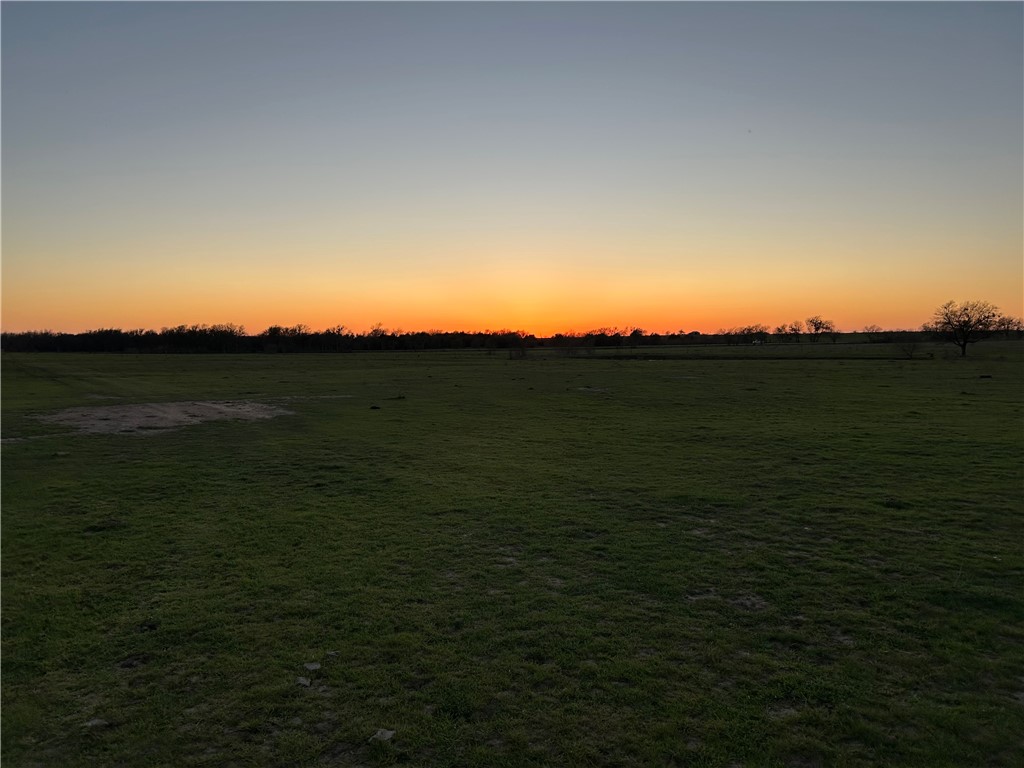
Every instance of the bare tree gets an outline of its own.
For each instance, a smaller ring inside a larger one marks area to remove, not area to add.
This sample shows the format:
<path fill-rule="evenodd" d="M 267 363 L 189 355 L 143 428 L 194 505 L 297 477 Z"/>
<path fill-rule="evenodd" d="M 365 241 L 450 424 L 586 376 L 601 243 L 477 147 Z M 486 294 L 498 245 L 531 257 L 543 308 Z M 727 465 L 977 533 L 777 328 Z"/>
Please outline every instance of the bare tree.
<path fill-rule="evenodd" d="M 876 324 L 869 324 L 864 327 L 862 331 L 868 338 L 870 342 L 874 342 L 880 338 L 883 331 L 881 327 Z"/>
<path fill-rule="evenodd" d="M 961 349 L 961 355 L 966 356 L 967 345 L 978 340 L 981 334 L 992 328 L 999 314 L 999 309 L 988 301 L 972 300 L 960 303 L 949 301 L 937 308 L 933 314 L 932 323 L 937 331 L 946 335 Z"/>
<path fill-rule="evenodd" d="M 837 332 L 833 321 L 825 320 L 819 315 L 815 315 L 806 319 L 808 330 L 811 334 L 812 341 L 817 341 L 822 333 L 833 334 L 833 341 L 835 341 L 834 334 Z"/>

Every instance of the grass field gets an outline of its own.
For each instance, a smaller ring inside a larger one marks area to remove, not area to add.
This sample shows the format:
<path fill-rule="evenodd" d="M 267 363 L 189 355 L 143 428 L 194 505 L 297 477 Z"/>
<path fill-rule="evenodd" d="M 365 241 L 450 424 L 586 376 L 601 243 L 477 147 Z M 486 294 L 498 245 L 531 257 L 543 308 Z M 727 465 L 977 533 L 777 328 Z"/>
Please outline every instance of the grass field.
<path fill-rule="evenodd" d="M 932 359 L 886 359 L 878 345 L 862 347 L 873 359 L 818 359 L 804 348 L 799 359 L 769 359 L 755 348 L 748 359 L 601 359 L 433 353 L 276 356 L 3 356 L 2 545 L 3 604 L 2 731 L 4 766 L 379 765 L 451 766 L 590 765 L 645 766 L 1014 766 L 1024 758 L 1024 344 L 985 342 L 962 360 L 935 346 Z M 31 417 L 68 407 L 188 400 L 250 400 L 293 412 L 260 422 L 216 421 L 153 434 L 81 434 Z"/>

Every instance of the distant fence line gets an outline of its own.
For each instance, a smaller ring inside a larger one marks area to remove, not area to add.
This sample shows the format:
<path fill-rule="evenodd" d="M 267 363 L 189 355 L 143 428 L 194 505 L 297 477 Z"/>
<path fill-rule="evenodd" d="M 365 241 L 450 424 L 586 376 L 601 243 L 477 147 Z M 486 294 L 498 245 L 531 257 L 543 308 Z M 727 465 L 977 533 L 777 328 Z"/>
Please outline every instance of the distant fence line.
<path fill-rule="evenodd" d="M 437 350 L 508 350 L 511 355 L 524 354 L 530 349 L 558 350 L 570 354 L 597 348 L 630 348 L 663 346 L 788 344 L 803 343 L 907 343 L 945 340 L 943 335 L 932 331 L 894 331 L 835 333 L 821 339 L 808 334 L 784 334 L 729 332 L 706 334 L 695 332 L 673 334 L 596 332 L 559 334 L 549 337 L 539 337 L 515 331 L 479 332 L 391 332 L 379 328 L 360 334 L 337 330 L 315 332 L 302 327 L 295 328 L 273 327 L 257 335 L 248 335 L 238 326 L 182 326 L 155 330 L 98 329 L 79 333 L 34 331 L 0 334 L 0 349 L 10 352 L 180 353 L 310 353 Z M 1023 338 L 1021 331 L 993 332 L 987 336 L 997 338 Z"/>

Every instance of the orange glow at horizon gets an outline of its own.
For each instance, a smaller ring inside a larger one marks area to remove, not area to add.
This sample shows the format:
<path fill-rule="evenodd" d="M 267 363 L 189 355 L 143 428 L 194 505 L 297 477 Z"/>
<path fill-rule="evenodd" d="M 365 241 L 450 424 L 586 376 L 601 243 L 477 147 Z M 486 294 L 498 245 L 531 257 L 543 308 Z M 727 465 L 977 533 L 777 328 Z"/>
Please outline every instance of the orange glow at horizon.
<path fill-rule="evenodd" d="M 577 270 L 529 265 L 503 265 L 469 274 L 426 275 L 309 283 L 302 279 L 209 281 L 180 277 L 155 286 L 149 278 L 111 283 L 100 278 L 77 281 L 74 293 L 40 280 L 21 285 L 17 296 L 3 298 L 3 331 L 48 330 L 74 332 L 106 327 L 158 329 L 177 325 L 235 323 L 254 335 L 271 325 L 305 324 L 315 330 L 341 325 L 360 333 L 379 323 L 392 331 L 448 331 L 521 330 L 540 337 L 607 327 L 640 327 L 647 332 L 672 333 L 680 330 L 713 333 L 722 328 L 762 323 L 770 327 L 819 314 L 834 321 L 841 330 L 852 331 L 873 323 L 886 328 L 916 328 L 929 319 L 933 309 L 947 299 L 985 298 L 996 303 L 1005 314 L 1022 315 L 1022 303 L 1005 284 L 994 280 L 969 292 L 930 285 L 874 284 L 868 276 L 829 276 L 795 280 L 787 275 L 743 275 L 732 278 L 701 279 L 622 272 L 610 280 L 606 274 L 579 274 Z"/>
<path fill-rule="evenodd" d="M 269 326 L 305 324 L 315 330 L 341 325 L 360 333 L 379 323 L 388 329 L 467 331 L 511 329 L 542 336 L 607 327 L 639 327 L 648 332 L 714 331 L 761 322 L 769 327 L 820 314 L 848 332 L 872 323 L 887 328 L 918 328 L 943 301 L 983 297 L 1015 317 L 1024 314 L 1021 292 L 997 270 L 976 269 L 967 283 L 956 268 L 968 244 L 937 234 L 907 242 L 894 254 L 869 233 L 843 241 L 821 226 L 817 229 L 781 233 L 776 241 L 760 240 L 757 231 L 715 236 L 712 231 L 690 232 L 688 239 L 675 232 L 620 233 L 615 240 L 597 244 L 579 235 L 509 236 L 497 247 L 481 236 L 418 243 L 413 233 L 377 243 L 367 236 L 351 243 L 334 234 L 259 243 L 253 238 L 207 242 L 189 234 L 148 249 L 153 259 L 142 263 L 133 256 L 148 244 L 143 232 L 120 243 L 76 243 L 61 241 L 31 259 L 4 266 L 3 325 L 4 331 L 47 330 L 76 332 L 103 327 L 158 329 L 177 325 L 235 323 L 254 335 Z M 978 262 L 1005 263 L 1012 258 L 1004 243 L 994 242 L 979 250 Z M 54 260 L 53 251 L 64 254 L 61 281 L 33 265 Z M 12 241 L 28 255 L 39 248 Z"/>

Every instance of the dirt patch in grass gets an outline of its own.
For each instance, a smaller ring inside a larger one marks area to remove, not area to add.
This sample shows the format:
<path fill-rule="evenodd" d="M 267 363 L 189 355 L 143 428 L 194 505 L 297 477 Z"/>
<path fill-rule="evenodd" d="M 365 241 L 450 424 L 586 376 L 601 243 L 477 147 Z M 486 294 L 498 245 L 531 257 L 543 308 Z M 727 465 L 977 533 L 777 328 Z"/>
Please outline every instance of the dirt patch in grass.
<path fill-rule="evenodd" d="M 140 433 L 165 431 L 208 421 L 221 420 L 256 420 L 291 414 L 292 412 L 279 407 L 248 401 L 185 401 L 181 402 L 151 403 L 69 408 L 54 413 L 36 416 L 38 420 L 70 427 L 85 433 Z"/>

